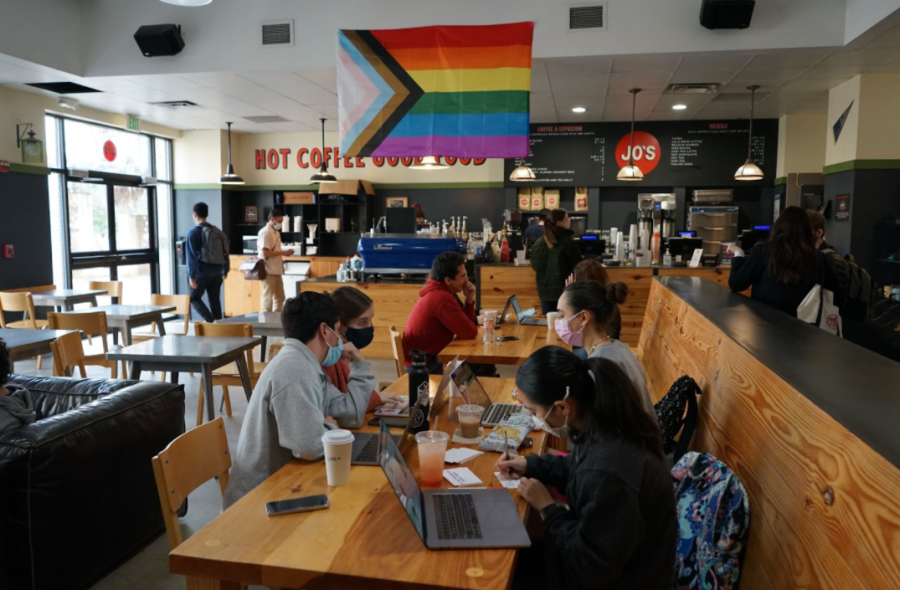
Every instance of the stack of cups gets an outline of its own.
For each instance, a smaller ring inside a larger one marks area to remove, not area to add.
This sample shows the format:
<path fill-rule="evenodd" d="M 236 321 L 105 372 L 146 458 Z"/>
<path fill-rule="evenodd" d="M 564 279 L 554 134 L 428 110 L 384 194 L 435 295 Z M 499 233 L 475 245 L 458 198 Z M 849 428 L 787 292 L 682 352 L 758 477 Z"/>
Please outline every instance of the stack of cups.
<path fill-rule="evenodd" d="M 330 430 L 323 435 L 322 440 L 324 448 L 324 458 L 326 466 L 327 481 L 329 486 L 334 487 L 348 485 L 349 481 L 352 456 L 352 446 L 355 439 L 354 435 L 346 430 Z"/>

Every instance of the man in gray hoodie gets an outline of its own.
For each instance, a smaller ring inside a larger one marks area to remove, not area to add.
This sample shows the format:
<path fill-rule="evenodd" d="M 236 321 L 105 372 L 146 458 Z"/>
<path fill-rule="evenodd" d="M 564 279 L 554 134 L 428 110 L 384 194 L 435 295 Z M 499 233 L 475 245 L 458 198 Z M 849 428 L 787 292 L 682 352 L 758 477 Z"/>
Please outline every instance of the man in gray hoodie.
<path fill-rule="evenodd" d="M 9 352 L 3 340 L 0 338 L 0 434 L 18 427 L 21 425 L 35 422 L 36 417 L 30 393 L 27 389 L 17 386 L 6 384 L 8 378 L 11 371 L 10 358 Z"/>
<path fill-rule="evenodd" d="M 226 509 L 294 458 L 317 462 L 325 455 L 321 439 L 325 431 L 339 427 L 358 428 L 362 425 L 375 380 L 369 364 L 353 344 L 343 342 L 336 330 L 341 308 L 326 294 L 304 292 L 285 303 L 282 313 L 282 322 L 285 333 L 284 347 L 262 373 L 249 403 L 224 500 Z M 335 363 L 342 358 L 350 364 L 348 393 L 344 394 L 332 385 L 321 368 Z"/>

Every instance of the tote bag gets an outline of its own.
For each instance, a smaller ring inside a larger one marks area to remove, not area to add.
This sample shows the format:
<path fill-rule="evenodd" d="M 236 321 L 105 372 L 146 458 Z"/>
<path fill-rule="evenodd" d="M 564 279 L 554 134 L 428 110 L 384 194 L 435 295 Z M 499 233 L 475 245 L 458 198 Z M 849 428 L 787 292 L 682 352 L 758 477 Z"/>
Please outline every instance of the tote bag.
<path fill-rule="evenodd" d="M 834 295 L 832 291 L 824 288 L 824 267 L 820 261 L 820 270 L 818 282 L 810 291 L 798 307 L 797 317 L 805 322 L 816 325 L 820 328 L 842 338 L 842 323 L 839 309 L 834 303 Z"/>

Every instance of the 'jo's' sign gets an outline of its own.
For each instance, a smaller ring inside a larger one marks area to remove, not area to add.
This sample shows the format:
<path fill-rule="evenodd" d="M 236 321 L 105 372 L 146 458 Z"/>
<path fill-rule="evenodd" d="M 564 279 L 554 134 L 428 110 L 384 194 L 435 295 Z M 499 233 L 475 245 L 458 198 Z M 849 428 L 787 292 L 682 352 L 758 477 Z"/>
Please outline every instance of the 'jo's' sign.
<path fill-rule="evenodd" d="M 626 134 L 618 143 L 616 150 L 616 161 L 619 168 L 626 166 L 631 158 L 644 175 L 656 168 L 661 158 L 661 151 L 659 142 L 653 135 L 642 131 L 635 131 L 634 136 L 633 148 L 632 150 L 631 134 Z"/>

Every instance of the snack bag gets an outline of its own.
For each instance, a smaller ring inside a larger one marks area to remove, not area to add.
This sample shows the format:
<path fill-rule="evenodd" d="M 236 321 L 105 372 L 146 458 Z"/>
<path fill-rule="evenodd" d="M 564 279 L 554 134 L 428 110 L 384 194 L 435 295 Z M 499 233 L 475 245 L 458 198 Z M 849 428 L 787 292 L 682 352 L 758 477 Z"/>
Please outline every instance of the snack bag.
<path fill-rule="evenodd" d="M 504 433 L 508 441 L 509 448 L 516 449 L 521 445 L 523 441 L 532 430 L 534 426 L 532 415 L 528 411 L 524 409 L 520 412 L 512 415 L 505 419 L 499 424 L 492 428 L 491 432 L 479 443 L 478 448 L 485 451 L 504 452 Z"/>

